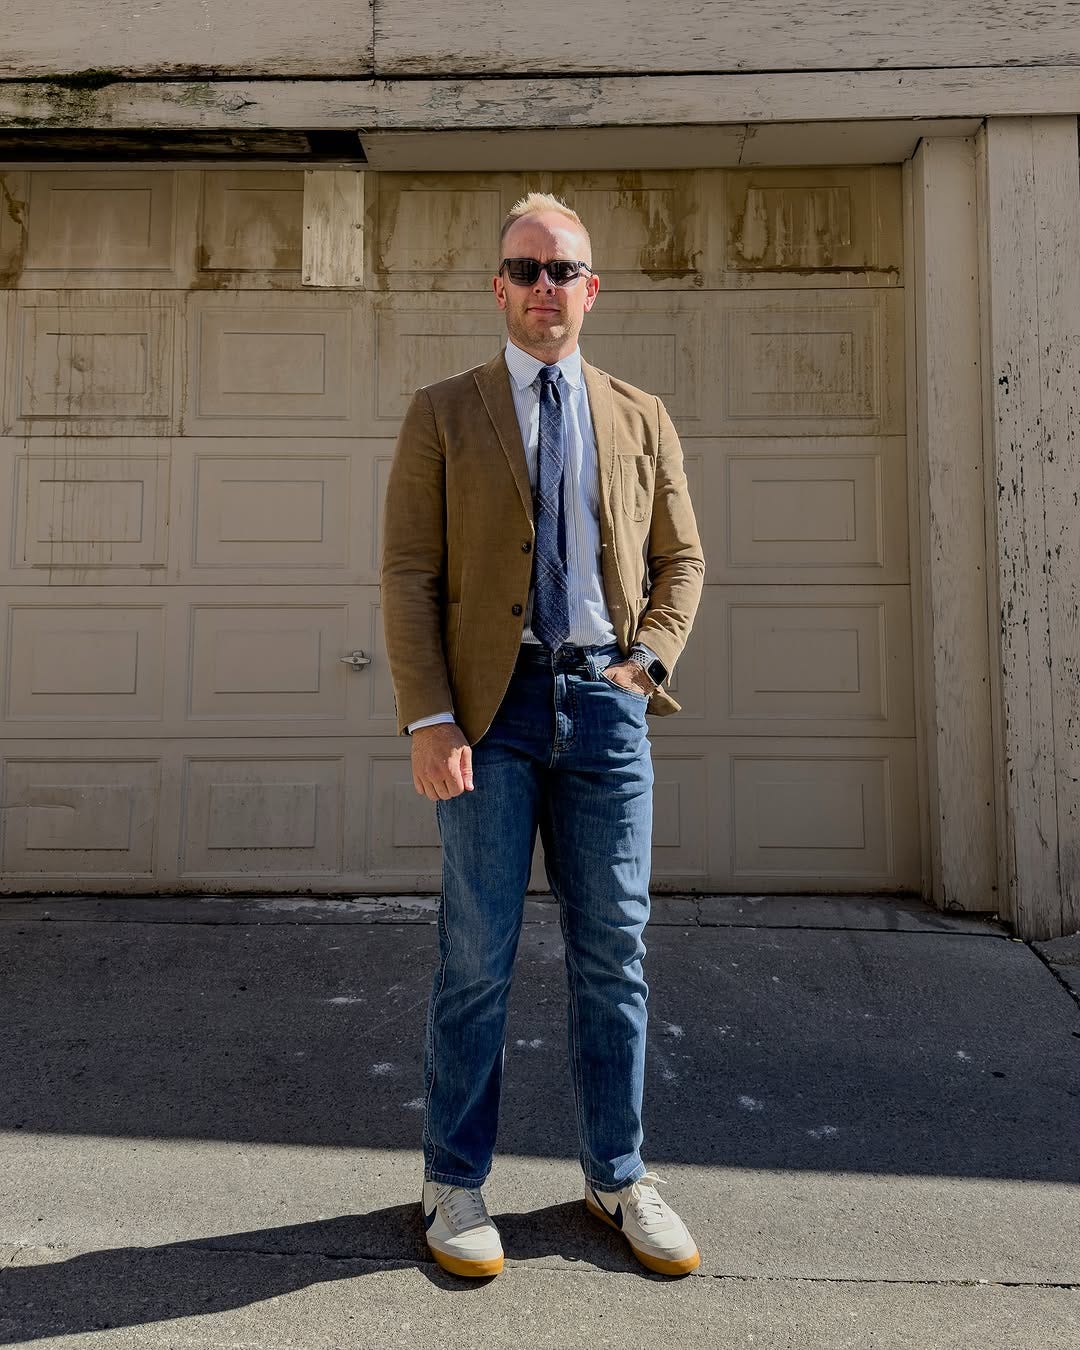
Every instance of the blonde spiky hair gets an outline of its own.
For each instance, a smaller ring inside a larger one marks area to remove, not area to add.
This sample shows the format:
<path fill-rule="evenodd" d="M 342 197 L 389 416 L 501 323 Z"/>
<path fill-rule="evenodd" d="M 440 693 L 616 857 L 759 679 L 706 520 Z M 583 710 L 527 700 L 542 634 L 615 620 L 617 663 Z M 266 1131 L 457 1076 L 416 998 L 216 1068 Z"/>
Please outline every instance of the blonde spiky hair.
<path fill-rule="evenodd" d="M 500 233 L 500 258 L 504 240 L 511 227 L 523 217 L 544 212 L 552 212 L 560 214 L 575 224 L 583 234 L 586 241 L 588 256 L 581 261 L 591 262 L 591 239 L 587 229 L 576 212 L 562 199 L 550 193 L 531 192 L 514 204 L 504 219 Z"/>

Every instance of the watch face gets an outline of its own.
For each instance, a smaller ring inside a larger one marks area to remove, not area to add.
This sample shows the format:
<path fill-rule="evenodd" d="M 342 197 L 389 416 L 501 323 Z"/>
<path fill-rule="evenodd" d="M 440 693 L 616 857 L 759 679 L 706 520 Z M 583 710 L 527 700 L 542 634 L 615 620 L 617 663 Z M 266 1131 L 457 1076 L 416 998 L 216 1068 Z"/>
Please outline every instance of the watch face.
<path fill-rule="evenodd" d="M 629 659 L 638 664 L 655 684 L 660 684 L 666 678 L 667 672 L 663 664 L 659 659 L 639 650 L 638 652 L 631 652 Z"/>

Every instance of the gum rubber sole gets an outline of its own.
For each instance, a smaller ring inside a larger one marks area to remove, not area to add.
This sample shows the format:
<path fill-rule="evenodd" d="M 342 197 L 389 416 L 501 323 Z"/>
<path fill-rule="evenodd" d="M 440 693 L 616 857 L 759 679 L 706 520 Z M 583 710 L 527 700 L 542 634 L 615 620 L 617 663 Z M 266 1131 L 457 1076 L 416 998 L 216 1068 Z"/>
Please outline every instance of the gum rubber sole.
<path fill-rule="evenodd" d="M 624 1237 L 638 1261 L 653 1272 L 671 1276 L 682 1276 L 690 1273 L 700 1266 L 700 1255 L 696 1248 L 692 1255 L 678 1260 L 669 1260 L 653 1255 L 634 1244 L 605 1211 L 586 1196 L 585 1203 L 589 1212 Z"/>
<path fill-rule="evenodd" d="M 452 1256 L 428 1245 L 435 1260 L 443 1269 L 456 1276 L 470 1278 L 486 1278 L 500 1274 L 504 1267 L 504 1256 L 478 1261 L 470 1261 Z"/>

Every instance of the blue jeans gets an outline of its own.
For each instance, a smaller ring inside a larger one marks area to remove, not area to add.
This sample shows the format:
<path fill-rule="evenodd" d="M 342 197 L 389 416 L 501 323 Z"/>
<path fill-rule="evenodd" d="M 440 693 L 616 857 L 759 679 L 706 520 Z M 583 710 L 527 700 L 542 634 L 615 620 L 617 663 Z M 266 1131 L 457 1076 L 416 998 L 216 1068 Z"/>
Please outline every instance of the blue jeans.
<path fill-rule="evenodd" d="M 489 1172 L 496 1139 L 510 986 L 537 827 L 541 833 L 551 890 L 559 903 L 569 991 L 569 1047 L 583 1170 L 589 1182 L 603 1191 L 622 1188 L 643 1176 L 641 1119 L 648 991 L 642 972 L 642 933 L 648 918 L 653 774 L 645 717 L 647 697 L 616 686 L 600 672 L 620 656 L 617 646 L 549 649 L 524 645 L 494 723 L 473 748 L 474 790 L 436 805 L 443 850 L 443 887 L 438 926 L 440 953 L 429 1009 L 425 1055 L 426 1106 L 423 1136 L 426 1177 L 472 1189 L 481 1185 Z"/>

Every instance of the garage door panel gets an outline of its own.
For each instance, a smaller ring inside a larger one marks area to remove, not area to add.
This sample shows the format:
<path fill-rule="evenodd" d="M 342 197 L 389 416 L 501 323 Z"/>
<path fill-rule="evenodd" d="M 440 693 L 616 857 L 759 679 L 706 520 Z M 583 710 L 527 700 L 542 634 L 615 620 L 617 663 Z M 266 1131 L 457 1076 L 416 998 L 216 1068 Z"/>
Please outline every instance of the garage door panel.
<path fill-rule="evenodd" d="M 24 175 L 24 183 L 16 186 L 15 200 L 25 202 L 23 254 L 17 285 L 23 289 L 52 288 L 182 288 L 191 283 L 197 186 L 193 172 L 164 170 L 86 170 L 37 171 Z"/>
<path fill-rule="evenodd" d="M 877 290 L 860 292 L 819 291 L 815 292 L 722 295 L 712 314 L 716 330 L 711 345 L 717 352 L 718 380 L 722 401 L 717 424 L 707 429 L 713 434 L 737 436 L 819 435 L 881 435 L 903 431 L 904 405 L 902 332 L 903 296 L 899 291 Z"/>
<path fill-rule="evenodd" d="M 145 722 L 161 720 L 164 711 L 165 604 L 126 604 L 112 599 L 99 603 L 59 604 L 42 600 L 11 603 L 8 610 L 4 659 L 6 694 L 4 716 L 9 723 L 23 727 L 22 734 L 34 734 L 25 724 L 49 725 L 58 736 L 65 726 L 79 726 L 85 735 L 89 723 L 115 729 L 119 735 L 128 726 L 138 726 L 137 734 L 145 734 Z"/>
<path fill-rule="evenodd" d="M 434 805 L 416 792 L 413 783 L 408 741 L 402 738 L 402 743 L 373 749 L 367 758 L 366 773 L 369 827 L 365 870 L 372 883 L 399 883 L 418 876 L 437 888 L 441 867 L 441 853 Z"/>
<path fill-rule="evenodd" d="M 287 603 L 264 593 L 220 588 L 197 596 L 187 605 L 187 653 L 181 669 L 190 673 L 186 690 L 181 690 L 179 672 L 173 693 L 185 693 L 184 712 L 188 734 L 253 735 L 257 723 L 264 735 L 376 734 L 396 730 L 388 666 L 385 659 L 377 587 L 309 588 Z M 359 666 L 346 663 L 352 653 L 359 653 Z"/>
<path fill-rule="evenodd" d="M 910 595 L 907 587 L 711 586 L 706 586 L 693 630 L 668 686 L 684 710 L 675 718 L 650 718 L 651 735 L 661 740 L 684 733 L 690 720 L 702 735 L 746 735 L 909 736 L 914 734 L 914 701 L 910 654 Z"/>
<path fill-rule="evenodd" d="M 26 219 L 28 208 L 30 174 L 25 171 L 8 170 L 0 173 L 0 196 L 6 209 L 0 210 L 0 289 L 0 308 L 4 308 L 12 287 L 19 286 L 26 245 Z"/>
<path fill-rule="evenodd" d="M 740 587 L 722 590 L 721 607 L 725 614 L 716 627 L 721 646 L 722 681 L 728 692 L 727 714 L 720 730 L 745 734 L 914 735 L 909 594 L 907 588 Z"/>
<path fill-rule="evenodd" d="M 355 461 L 360 457 L 350 441 L 320 442 L 312 451 L 292 439 L 258 439 L 234 449 L 236 442 L 195 441 L 191 446 L 193 546 L 189 566 L 199 579 L 211 585 L 215 579 L 252 580 L 253 571 L 278 579 L 290 576 L 308 581 L 350 570 L 350 540 L 355 521 L 353 477 Z"/>
<path fill-rule="evenodd" d="M 362 298 L 335 294 L 246 292 L 193 294 L 188 301 L 187 370 L 181 413 L 186 434 L 226 436 L 299 436 L 305 439 L 360 434 L 370 396 L 371 349 L 370 328 Z"/>
<path fill-rule="evenodd" d="M 198 173 L 199 215 L 196 286 L 218 289 L 239 288 L 257 290 L 299 287 L 302 261 L 304 170 L 242 170 L 210 170 Z"/>
<path fill-rule="evenodd" d="M 712 372 L 713 356 L 708 344 L 707 297 L 699 295 L 631 295 L 622 293 L 608 297 L 591 312 L 581 346 L 586 360 L 621 379 L 660 397 L 682 435 L 708 434 L 714 419 Z"/>
<path fill-rule="evenodd" d="M 732 882 L 741 887 L 841 888 L 866 885 L 917 889 L 920 881 L 918 830 L 910 805 L 915 799 L 914 741 L 862 742 L 846 747 L 835 742 L 802 740 L 786 743 L 774 739 L 741 742 L 730 753 L 730 826 Z"/>
<path fill-rule="evenodd" d="M 116 447 L 95 439 L 45 438 L 33 441 L 27 454 L 24 440 L 0 441 L 0 461 L 5 467 L 3 477 L 12 486 L 11 549 L 6 568 L 8 584 L 150 585 L 167 566 L 170 475 L 170 457 L 159 453 L 163 442 L 151 439 L 126 442 L 129 453 L 115 453 Z"/>
<path fill-rule="evenodd" d="M 18 436 L 92 435 L 99 436 L 168 435 L 174 430 L 174 356 L 180 297 L 167 292 L 129 291 L 44 291 L 18 293 L 11 308 L 5 427 Z"/>
<path fill-rule="evenodd" d="M 485 292 L 498 265 L 497 250 L 500 226 L 507 211 L 532 187 L 540 187 L 540 176 L 511 173 L 384 173 L 367 175 L 369 264 L 376 289 L 435 291 L 439 290 Z"/>
<path fill-rule="evenodd" d="M 551 190 L 569 204 L 588 223 L 596 262 L 605 290 L 628 287 L 635 290 L 661 281 L 683 286 L 701 285 L 703 275 L 713 262 L 708 253 L 706 194 L 715 199 L 719 175 L 696 171 L 653 171 L 625 173 L 617 171 L 557 173 L 552 176 Z"/>
<path fill-rule="evenodd" d="M 725 285 L 732 285 L 731 273 L 755 276 L 759 281 L 788 286 L 807 273 L 847 273 L 849 285 L 858 273 L 878 273 L 881 281 L 897 278 L 902 262 L 900 179 L 894 170 L 854 167 L 805 169 L 759 168 L 732 171 L 722 175 L 727 234 Z"/>
<path fill-rule="evenodd" d="M 656 880 L 671 884 L 677 881 L 689 886 L 704 884 L 709 874 L 708 839 L 710 828 L 709 757 L 707 752 L 677 753 L 662 742 L 654 750 L 653 836 L 652 873 Z"/>
<path fill-rule="evenodd" d="M 394 438 L 416 389 L 489 361 L 505 344 L 505 321 L 491 300 L 479 297 L 404 294 L 391 298 L 382 296 L 374 301 L 375 359 L 371 415 L 366 434 Z"/>
<path fill-rule="evenodd" d="M 608 296 L 590 313 L 587 330 L 582 337 L 582 353 L 587 361 L 661 397 L 684 434 L 708 434 L 715 416 L 711 411 L 713 364 L 707 351 L 706 297 L 699 295 L 633 295 L 617 293 Z M 368 434 L 395 435 L 415 389 L 492 359 L 505 342 L 505 322 L 489 300 L 439 295 L 403 295 L 375 300 L 376 350 L 376 425 Z"/>
<path fill-rule="evenodd" d="M 337 652 L 344 650 L 349 623 L 346 603 L 315 605 L 224 605 L 213 603 L 192 605 L 191 612 L 189 717 L 196 722 L 203 719 L 259 721 L 275 724 L 295 718 L 346 721 L 347 682 L 342 677 Z"/>
<path fill-rule="evenodd" d="M 395 734 L 396 719 L 376 586 L 305 588 L 301 596 L 241 588 L 162 592 L 160 602 L 151 602 L 145 590 L 83 589 L 77 598 L 59 602 L 37 590 L 14 592 L 0 638 L 0 651 L 6 691 L 0 735 L 82 737 L 92 736 L 145 737 L 152 722 L 154 735 L 281 736 Z M 359 664 L 346 662 L 356 652 Z"/>
<path fill-rule="evenodd" d="M 174 483 L 172 516 L 178 525 L 172 551 L 171 581 L 188 585 L 212 587 L 234 584 L 269 586 L 346 583 L 376 584 L 379 576 L 380 518 L 394 448 L 392 441 L 363 438 L 190 438 L 177 443 L 172 472 Z"/>
<path fill-rule="evenodd" d="M 351 500 L 349 456 L 283 456 L 271 461 L 266 455 L 255 457 L 201 456 L 196 463 L 196 490 L 194 567 L 225 569 L 268 567 L 329 571 L 347 569 L 349 560 L 348 508 Z"/>
<path fill-rule="evenodd" d="M 684 439 L 683 446 L 685 465 L 706 556 L 708 583 L 895 584 L 909 581 L 905 439 L 896 436 L 876 438 Z"/>
<path fill-rule="evenodd" d="M 324 879 L 343 874 L 345 847 L 345 760 L 343 756 L 283 752 L 273 756 L 229 754 L 188 757 L 184 764 L 183 787 L 185 827 L 181 873 L 185 878 L 244 877 L 261 886 L 263 876 Z"/>
<path fill-rule="evenodd" d="M 9 755 L 4 765 L 2 828 L 2 873 L 10 883 L 36 877 L 44 890 L 64 879 L 97 879 L 107 884 L 141 878 L 143 886 L 155 871 L 155 848 L 162 778 L 161 761 L 152 757 L 120 757 L 90 752 L 84 757 L 71 757 L 77 746 L 66 746 L 67 759 L 48 754 L 57 746 L 42 747 L 42 754 Z"/>

